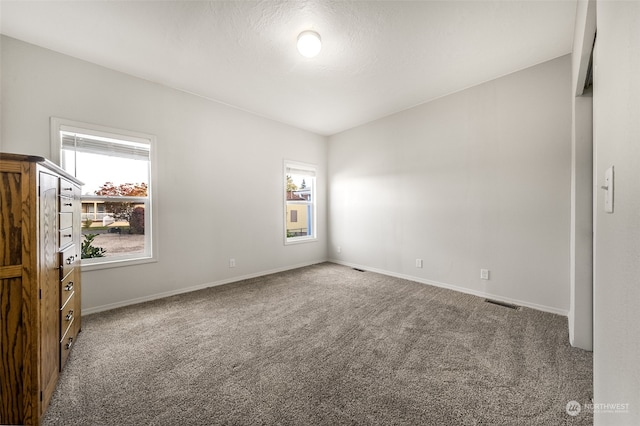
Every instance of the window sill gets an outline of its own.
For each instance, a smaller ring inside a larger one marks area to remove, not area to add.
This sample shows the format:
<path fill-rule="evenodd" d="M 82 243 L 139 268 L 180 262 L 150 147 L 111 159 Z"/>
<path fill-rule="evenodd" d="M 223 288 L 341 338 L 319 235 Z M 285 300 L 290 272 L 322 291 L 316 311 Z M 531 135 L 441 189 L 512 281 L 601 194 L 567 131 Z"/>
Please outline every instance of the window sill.
<path fill-rule="evenodd" d="M 99 263 L 81 263 L 81 268 L 82 272 L 88 272 L 98 270 L 113 268 L 132 266 L 137 265 L 151 263 L 155 263 L 158 261 L 156 257 L 140 257 L 142 258 L 122 259 L 106 260 Z"/>
<path fill-rule="evenodd" d="M 317 237 L 300 237 L 296 238 L 286 238 L 284 244 L 287 245 L 292 245 L 308 243 L 312 242 L 316 242 L 318 241 Z"/>

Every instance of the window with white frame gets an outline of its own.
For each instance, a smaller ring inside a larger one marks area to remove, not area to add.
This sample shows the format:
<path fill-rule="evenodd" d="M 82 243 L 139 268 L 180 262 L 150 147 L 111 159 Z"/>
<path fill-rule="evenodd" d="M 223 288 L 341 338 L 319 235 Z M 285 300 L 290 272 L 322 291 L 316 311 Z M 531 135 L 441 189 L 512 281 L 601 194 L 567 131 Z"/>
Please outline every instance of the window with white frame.
<path fill-rule="evenodd" d="M 315 192 L 316 182 L 316 168 L 312 165 L 297 162 L 285 161 L 284 173 L 285 177 L 285 244 L 310 241 L 316 241 L 316 196 Z"/>
<path fill-rule="evenodd" d="M 52 142 L 56 147 L 51 151 L 59 153 L 59 163 L 63 169 L 83 182 L 82 195 L 82 265 L 88 269 L 123 265 L 123 263 L 141 263 L 154 260 L 152 219 L 153 214 L 152 192 L 154 137 L 147 135 L 53 118 L 52 123 Z"/>

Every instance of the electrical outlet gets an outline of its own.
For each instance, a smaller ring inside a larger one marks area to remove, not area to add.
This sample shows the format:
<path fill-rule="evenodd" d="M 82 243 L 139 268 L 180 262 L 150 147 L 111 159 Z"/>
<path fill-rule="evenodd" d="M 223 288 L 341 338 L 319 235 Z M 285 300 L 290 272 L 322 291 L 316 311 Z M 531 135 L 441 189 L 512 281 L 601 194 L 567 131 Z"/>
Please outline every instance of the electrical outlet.
<path fill-rule="evenodd" d="M 232 268 L 236 267 L 236 262 L 234 258 L 230 258 L 232 259 L 229 259 L 229 267 Z"/>
<path fill-rule="evenodd" d="M 487 269 L 481 269 L 480 272 L 480 278 L 484 280 L 489 280 L 489 270 Z"/>
<path fill-rule="evenodd" d="M 423 268 L 423 260 L 421 259 L 416 259 L 415 266 L 416 264 L 416 268 Z"/>
<path fill-rule="evenodd" d="M 341 251 L 341 246 L 337 246 L 337 253 L 341 253 L 342 249 Z"/>

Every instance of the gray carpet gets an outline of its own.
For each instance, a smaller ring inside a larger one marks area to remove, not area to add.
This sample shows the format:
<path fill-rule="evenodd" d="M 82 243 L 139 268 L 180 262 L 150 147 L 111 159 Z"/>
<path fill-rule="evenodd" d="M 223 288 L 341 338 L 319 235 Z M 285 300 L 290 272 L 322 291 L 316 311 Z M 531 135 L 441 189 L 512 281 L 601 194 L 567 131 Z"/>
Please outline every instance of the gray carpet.
<path fill-rule="evenodd" d="M 572 418 L 564 411 L 568 401 L 588 402 L 592 394 L 592 353 L 568 346 L 567 318 L 525 308 L 519 311 L 489 304 L 473 296 L 333 264 L 326 263 L 83 317 L 83 330 L 61 376 L 43 425 L 68 425 L 334 425 L 341 424 L 386 425 L 539 425 L 592 424 L 592 416 L 585 411 Z"/>

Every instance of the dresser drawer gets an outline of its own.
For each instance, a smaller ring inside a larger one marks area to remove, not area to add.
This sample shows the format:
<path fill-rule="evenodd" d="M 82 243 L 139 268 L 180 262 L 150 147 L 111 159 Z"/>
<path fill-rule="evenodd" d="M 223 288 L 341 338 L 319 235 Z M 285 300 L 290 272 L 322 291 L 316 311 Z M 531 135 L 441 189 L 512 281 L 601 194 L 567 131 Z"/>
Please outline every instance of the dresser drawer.
<path fill-rule="evenodd" d="M 76 293 L 72 291 L 64 306 L 61 307 L 59 320 L 60 326 L 60 370 L 63 368 L 66 362 L 77 335 L 78 328 L 76 325 L 79 320 L 79 307 L 77 306 Z M 75 274 L 71 274 L 72 277 Z"/>
<path fill-rule="evenodd" d="M 59 244 L 60 248 L 64 248 L 65 247 L 73 242 L 73 228 L 70 227 L 65 229 L 61 229 L 59 232 Z"/>
<path fill-rule="evenodd" d="M 71 213 L 75 210 L 76 206 L 80 204 L 80 201 L 73 198 L 62 196 L 60 196 L 59 199 L 60 206 L 59 207 L 59 211 L 62 213 Z"/>
<path fill-rule="evenodd" d="M 73 328 L 71 328 L 77 314 L 76 310 L 75 299 L 75 292 L 72 292 L 71 296 L 69 297 L 64 306 L 60 307 L 60 335 L 62 338 L 69 333 L 69 330 Z M 72 331 L 71 334 L 75 334 Z"/>
<path fill-rule="evenodd" d="M 60 371 L 66 363 L 68 357 L 70 353 L 72 347 L 75 342 L 76 336 L 69 332 L 60 342 L 59 346 L 60 354 Z"/>
<path fill-rule="evenodd" d="M 60 306 L 63 307 L 69 302 L 69 300 L 74 294 L 76 286 L 74 282 L 77 272 L 68 275 L 61 280 L 60 287 Z"/>
<path fill-rule="evenodd" d="M 66 179 L 61 177 L 59 184 L 60 192 L 59 190 L 60 195 L 74 199 L 79 199 L 80 193 L 80 188 Z"/>
<path fill-rule="evenodd" d="M 75 245 L 71 245 L 59 253 L 60 257 L 60 278 L 63 279 L 70 273 L 79 262 L 79 256 L 76 255 L 76 249 Z"/>
<path fill-rule="evenodd" d="M 73 213 L 68 212 L 66 213 L 59 213 L 59 229 L 71 228 L 73 225 Z"/>

